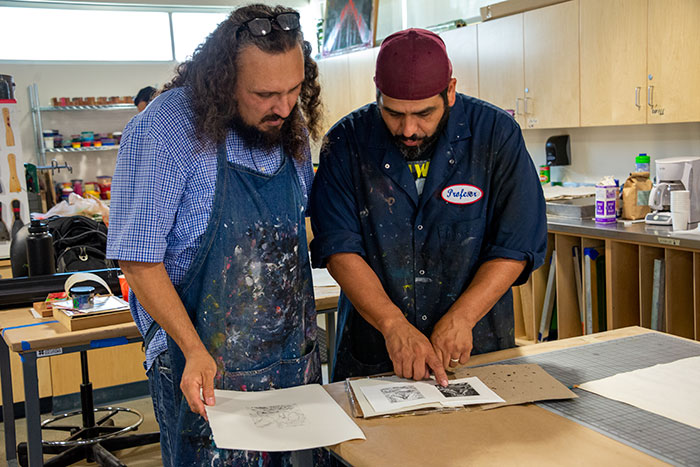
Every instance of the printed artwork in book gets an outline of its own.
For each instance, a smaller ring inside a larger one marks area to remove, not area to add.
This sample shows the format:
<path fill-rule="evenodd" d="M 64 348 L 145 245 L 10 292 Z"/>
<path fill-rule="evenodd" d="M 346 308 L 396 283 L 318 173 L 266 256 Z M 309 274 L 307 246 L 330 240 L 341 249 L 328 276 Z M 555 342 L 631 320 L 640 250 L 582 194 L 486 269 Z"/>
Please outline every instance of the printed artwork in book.
<path fill-rule="evenodd" d="M 449 385 L 444 388 L 432 381 L 414 381 L 397 378 L 377 379 L 363 379 L 350 381 L 354 388 L 359 389 L 371 405 L 377 415 L 427 408 L 453 407 L 476 404 L 503 402 L 505 401 L 476 377 L 470 377 L 450 381 Z"/>

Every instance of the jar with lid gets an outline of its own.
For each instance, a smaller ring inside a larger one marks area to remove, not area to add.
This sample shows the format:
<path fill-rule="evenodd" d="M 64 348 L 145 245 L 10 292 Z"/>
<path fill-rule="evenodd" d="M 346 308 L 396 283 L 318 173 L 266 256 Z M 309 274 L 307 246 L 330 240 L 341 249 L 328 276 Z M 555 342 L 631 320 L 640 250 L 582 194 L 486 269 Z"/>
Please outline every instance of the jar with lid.
<path fill-rule="evenodd" d="M 53 242 L 53 238 L 48 229 L 47 224 L 37 219 L 32 219 L 28 229 L 27 244 L 27 252 L 28 276 L 50 275 L 56 273 Z"/>
<path fill-rule="evenodd" d="M 650 172 L 650 157 L 645 153 L 640 153 L 635 159 L 635 172 Z"/>

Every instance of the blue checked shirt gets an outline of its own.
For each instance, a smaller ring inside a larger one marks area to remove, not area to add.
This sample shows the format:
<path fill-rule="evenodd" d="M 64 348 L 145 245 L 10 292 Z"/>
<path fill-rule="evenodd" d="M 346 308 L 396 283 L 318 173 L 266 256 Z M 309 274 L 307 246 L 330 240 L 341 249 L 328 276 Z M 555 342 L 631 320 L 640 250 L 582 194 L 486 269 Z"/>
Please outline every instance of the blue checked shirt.
<path fill-rule="evenodd" d="M 194 136 L 194 115 L 191 110 L 190 95 L 186 88 L 176 88 L 160 95 L 128 123 L 123 133 L 112 184 L 107 256 L 112 259 L 151 263 L 162 262 L 174 285 L 179 284 L 192 262 L 208 223 L 214 195 L 217 170 L 216 148 L 212 145 L 202 146 Z M 281 148 L 266 151 L 247 148 L 232 130 L 226 138 L 228 161 L 262 173 L 272 174 L 280 167 L 283 154 Z M 128 296 L 132 314 L 141 334 L 145 335 L 153 320 L 132 293 Z M 295 164 L 303 192 L 307 200 L 313 177 L 313 170 L 308 146 L 305 162 Z M 150 368 L 155 358 L 168 347 L 165 332 L 159 329 L 146 351 L 146 369 Z"/>

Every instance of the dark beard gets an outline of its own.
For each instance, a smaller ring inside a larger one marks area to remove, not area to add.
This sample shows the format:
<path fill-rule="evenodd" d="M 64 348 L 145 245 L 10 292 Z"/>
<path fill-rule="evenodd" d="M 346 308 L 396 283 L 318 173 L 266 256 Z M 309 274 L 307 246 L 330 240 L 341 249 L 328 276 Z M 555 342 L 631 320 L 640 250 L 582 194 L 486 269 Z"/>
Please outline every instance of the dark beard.
<path fill-rule="evenodd" d="M 295 105 L 295 107 L 279 129 L 275 129 L 268 131 L 262 131 L 256 127 L 248 124 L 241 118 L 238 111 L 232 116 L 231 123 L 237 134 L 243 141 L 246 146 L 252 149 L 258 149 L 268 151 L 277 147 L 288 139 L 291 132 L 291 125 L 293 117 L 298 110 Z"/>
<path fill-rule="evenodd" d="M 445 104 L 443 114 L 433 135 L 424 138 L 422 143 L 418 146 L 407 146 L 402 142 L 408 139 L 411 140 L 415 140 L 415 138 L 406 138 L 401 135 L 393 135 L 394 142 L 405 159 L 411 161 L 431 159 L 438 141 L 449 119 L 450 107 Z"/>

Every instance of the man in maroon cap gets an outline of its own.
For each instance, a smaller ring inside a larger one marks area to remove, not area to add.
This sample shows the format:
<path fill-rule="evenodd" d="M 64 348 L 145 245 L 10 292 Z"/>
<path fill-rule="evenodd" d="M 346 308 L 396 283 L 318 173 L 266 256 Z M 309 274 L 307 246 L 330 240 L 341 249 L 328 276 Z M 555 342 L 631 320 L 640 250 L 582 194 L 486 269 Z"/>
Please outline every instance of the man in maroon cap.
<path fill-rule="evenodd" d="M 338 342 L 333 380 L 390 371 L 407 378 L 424 379 L 433 373 L 440 384 L 447 385 L 446 369 L 467 362 L 471 355 L 515 346 L 511 286 L 524 283 L 532 271 L 543 263 L 546 247 L 546 223 L 545 206 L 537 172 L 526 149 L 519 126 L 509 114 L 485 102 L 456 93 L 452 69 L 443 41 L 432 32 L 413 28 L 390 35 L 381 45 L 376 65 L 377 100 L 340 120 L 326 136 L 310 201 L 314 238 L 311 245 L 314 267 L 326 267 L 343 289 L 339 302 Z"/>

